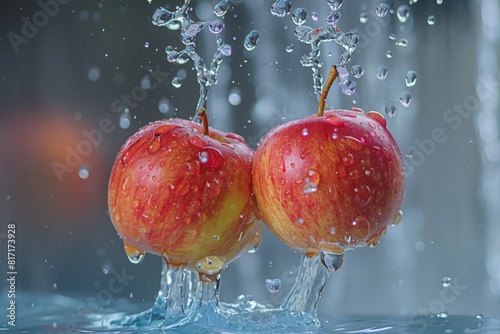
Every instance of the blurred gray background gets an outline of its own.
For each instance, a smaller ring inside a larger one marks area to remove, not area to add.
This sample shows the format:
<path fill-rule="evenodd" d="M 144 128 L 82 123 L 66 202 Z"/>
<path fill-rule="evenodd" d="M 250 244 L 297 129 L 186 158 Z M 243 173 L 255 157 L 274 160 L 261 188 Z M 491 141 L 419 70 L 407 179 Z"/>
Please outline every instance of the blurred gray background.
<path fill-rule="evenodd" d="M 109 285 L 112 269 L 135 277 L 111 297 L 115 300 L 132 304 L 153 301 L 159 287 L 161 258 L 150 255 L 139 265 L 130 264 L 106 211 L 107 180 L 115 156 L 127 137 L 149 122 L 170 117 L 193 117 L 199 90 L 191 63 L 180 65 L 167 63 L 164 48 L 168 45 L 181 46 L 179 33 L 151 25 L 151 15 L 159 5 L 176 6 L 182 1 L 87 1 L 60 1 L 45 17 L 39 13 L 46 10 L 38 1 L 0 1 L 0 247 L 9 222 L 17 222 L 18 290 L 33 297 L 34 303 L 45 294 L 60 294 L 82 299 L 94 298 Z M 398 108 L 388 125 L 404 153 L 414 146 L 415 152 L 404 160 L 407 173 L 403 223 L 391 229 L 375 249 L 363 248 L 347 252 L 342 270 L 331 275 L 319 307 L 320 314 L 382 314 L 415 315 L 444 312 L 473 315 L 500 316 L 500 165 L 498 89 L 499 7 L 497 0 L 469 1 L 419 1 L 410 7 L 412 16 L 403 25 L 393 13 L 379 19 L 375 13 L 376 1 L 348 0 L 343 4 L 339 26 L 344 31 L 356 30 L 360 35 L 360 45 L 349 65 L 361 64 L 366 73 L 357 81 L 357 93 L 345 97 L 335 84 L 327 103 L 336 108 L 356 107 L 383 112 L 389 102 Z M 271 0 L 235 1 L 225 20 L 224 40 L 232 46 L 232 57 L 225 58 L 219 73 L 219 84 L 210 89 L 208 104 L 212 126 L 241 134 L 255 148 L 260 138 L 275 125 L 314 113 L 317 101 L 312 91 L 311 70 L 300 66 L 300 57 L 310 49 L 294 38 L 292 17 L 278 18 L 270 14 Z M 301 255 L 286 247 L 266 230 L 261 249 L 255 254 L 245 254 L 223 271 L 222 300 L 231 301 L 240 294 L 253 294 L 257 300 L 278 305 L 292 284 Z M 98 129 L 102 120 L 110 120 L 111 128 L 80 160 L 59 174 L 54 169 L 54 162 L 64 163 L 69 148 L 76 149 L 87 131 Z M 307 25 L 320 27 L 329 11 L 326 1 L 295 1 L 292 8 L 305 7 L 309 14 Z M 339 60 L 340 47 L 332 42 L 322 45 L 323 74 Z M 217 1 L 192 1 L 195 20 L 215 20 L 211 8 Z M 213 35 L 203 32 L 198 43 L 200 54 L 209 62 L 216 46 Z M 255 51 L 244 50 L 243 37 L 254 28 L 261 34 Z M 278 294 L 269 294 L 264 285 L 265 278 L 281 278 L 284 286 Z M 418 77 L 415 87 L 405 87 L 405 74 L 414 69 Z M 407 109 L 398 102 L 402 91 L 410 91 L 413 100 Z M 382 82 L 376 75 L 378 65 L 388 66 L 388 77 Z M 397 47 L 389 34 L 408 39 L 408 47 Z M 176 75 L 184 79 L 178 89 L 170 83 Z M 386 1 L 393 9 L 408 2 Z M 452 279 L 448 288 L 442 287 L 443 276 Z M 132 96 L 128 113 L 124 112 L 127 96 Z M 444 142 L 434 140 L 436 131 L 444 135 Z M 39 25 L 33 29 L 22 28 L 31 21 Z M 430 14 L 436 16 L 434 25 L 427 24 Z M 365 24 L 359 20 L 363 12 L 369 17 Z M 4 269 L 5 253 L 2 248 L 0 262 Z M 311 19 L 312 11 L 318 12 L 318 21 Z M 294 51 L 285 51 L 291 43 Z"/>

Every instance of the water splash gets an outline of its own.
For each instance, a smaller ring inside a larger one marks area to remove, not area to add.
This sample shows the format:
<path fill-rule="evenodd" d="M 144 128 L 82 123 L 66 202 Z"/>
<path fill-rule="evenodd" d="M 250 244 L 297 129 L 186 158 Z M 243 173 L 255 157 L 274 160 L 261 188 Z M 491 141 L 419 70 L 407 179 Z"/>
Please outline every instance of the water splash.
<path fill-rule="evenodd" d="M 186 47 L 182 50 L 178 51 L 173 46 L 167 46 L 165 52 L 167 56 L 167 60 L 172 63 L 184 64 L 190 59 L 192 60 L 197 74 L 197 78 L 200 88 L 200 92 L 196 110 L 202 109 L 206 109 L 206 102 L 208 95 L 208 87 L 217 84 L 217 73 L 224 57 L 231 55 L 231 47 L 223 42 L 221 34 L 224 29 L 224 24 L 219 18 L 213 21 L 201 22 L 194 22 L 190 16 L 190 0 L 184 0 L 184 4 L 174 12 L 169 11 L 163 7 L 159 7 L 154 13 L 152 17 L 152 23 L 157 26 L 161 27 L 165 27 L 171 30 L 181 30 L 182 42 Z M 205 26 L 215 35 L 217 47 L 209 66 L 207 66 L 204 60 L 196 51 L 196 39 L 198 34 L 203 30 Z M 230 5 L 228 1 L 222 1 L 214 6 L 214 12 L 218 17 L 222 17 L 229 9 Z M 180 87 L 179 82 L 172 82 L 173 86 Z"/>
<path fill-rule="evenodd" d="M 303 8 L 296 8 L 292 14 L 292 20 L 296 27 L 294 32 L 297 39 L 301 42 L 311 46 L 311 51 L 301 57 L 300 62 L 302 66 L 311 68 L 313 79 L 313 91 L 319 100 L 323 88 L 322 77 L 320 70 L 324 64 L 320 60 L 320 48 L 322 43 L 334 41 L 345 50 L 340 55 L 338 66 L 345 67 L 350 60 L 359 43 L 359 38 L 358 34 L 351 32 L 343 33 L 337 26 L 341 16 L 339 11 L 344 1 L 327 0 L 327 3 L 331 10 L 327 17 L 324 25 L 316 28 L 306 25 L 307 21 L 307 11 Z M 274 16 L 283 17 L 289 14 L 291 9 L 291 2 L 284 0 L 278 0 L 272 5 L 271 12 Z M 356 83 L 347 79 L 343 84 L 340 83 L 342 92 L 347 95 L 352 95 L 355 91 Z M 318 16 L 312 13 L 311 16 L 314 22 L 318 20 Z"/>

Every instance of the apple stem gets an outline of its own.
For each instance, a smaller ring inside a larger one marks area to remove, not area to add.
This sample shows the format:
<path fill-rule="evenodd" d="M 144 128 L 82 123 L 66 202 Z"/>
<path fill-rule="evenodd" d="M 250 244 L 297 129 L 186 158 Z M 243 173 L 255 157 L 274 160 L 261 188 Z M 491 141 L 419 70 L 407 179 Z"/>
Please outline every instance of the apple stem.
<path fill-rule="evenodd" d="M 200 118 L 202 122 L 203 128 L 203 134 L 208 136 L 209 134 L 209 127 L 207 113 L 205 108 L 202 107 L 197 109 L 197 114 Z"/>
<path fill-rule="evenodd" d="M 332 84 L 338 76 L 338 73 L 335 65 L 332 65 L 331 69 L 323 89 L 318 105 L 317 116 L 319 117 L 323 116 L 324 109 L 327 96 Z"/>

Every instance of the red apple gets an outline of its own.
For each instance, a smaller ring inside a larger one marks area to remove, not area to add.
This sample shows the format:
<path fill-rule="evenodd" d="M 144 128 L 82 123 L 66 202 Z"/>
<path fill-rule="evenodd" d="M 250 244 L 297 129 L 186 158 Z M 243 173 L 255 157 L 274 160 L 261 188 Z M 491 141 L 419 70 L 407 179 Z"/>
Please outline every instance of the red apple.
<path fill-rule="evenodd" d="M 215 273 L 245 250 L 257 243 L 261 233 L 261 223 L 254 216 L 251 194 L 251 168 L 253 152 L 240 135 L 207 128 L 208 136 L 201 125 L 191 121 L 176 119 L 156 122 L 145 126 L 127 140 L 116 158 L 109 181 L 108 204 L 112 222 L 123 239 L 127 254 L 133 260 L 139 260 L 144 251 L 161 255 L 170 266 L 187 268 L 209 273 Z"/>
<path fill-rule="evenodd" d="M 322 251 L 341 255 L 345 249 L 368 245 L 376 245 L 390 223 L 397 222 L 404 194 L 403 160 L 397 144 L 387 129 L 384 117 L 376 112 L 363 113 L 361 109 L 327 111 L 321 116 L 314 115 L 305 119 L 293 121 L 277 127 L 263 138 L 255 154 L 252 173 L 253 179 L 253 189 L 259 211 L 258 214 L 276 236 L 291 247 L 306 251 L 310 256 Z"/>

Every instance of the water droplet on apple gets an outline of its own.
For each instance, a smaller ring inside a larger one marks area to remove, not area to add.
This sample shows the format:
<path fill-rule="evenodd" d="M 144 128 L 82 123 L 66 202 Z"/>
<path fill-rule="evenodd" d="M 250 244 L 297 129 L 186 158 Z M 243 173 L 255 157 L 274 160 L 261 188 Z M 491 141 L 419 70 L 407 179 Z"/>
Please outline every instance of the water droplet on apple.
<path fill-rule="evenodd" d="M 297 221 L 298 224 L 303 224 L 304 223 L 304 219 L 302 218 L 298 218 Z"/>
<path fill-rule="evenodd" d="M 155 129 L 154 134 L 156 136 L 160 136 L 170 132 L 174 129 L 178 127 L 178 125 L 170 124 L 164 124 L 162 125 L 161 125 Z"/>
<path fill-rule="evenodd" d="M 386 160 L 390 161 L 392 160 L 392 156 L 390 152 L 387 148 L 384 147 L 382 151 L 384 156 L 386 159 Z M 381 140 L 384 138 L 380 138 L 380 135 L 379 138 Z"/>
<path fill-rule="evenodd" d="M 130 149 L 129 151 L 125 152 L 122 157 L 121 160 L 121 162 L 123 165 L 127 165 L 130 161 L 132 157 L 133 154 Z"/>
<path fill-rule="evenodd" d="M 220 236 L 218 235 L 214 235 L 213 239 L 215 240 L 213 241 L 219 241 L 220 240 Z"/>
<path fill-rule="evenodd" d="M 330 234 L 334 235 L 336 232 L 336 228 L 335 227 L 331 227 L 329 233 L 330 231 Z"/>
<path fill-rule="evenodd" d="M 304 190 L 303 190 L 305 194 L 316 192 L 318 188 L 317 187 L 319 183 L 320 179 L 320 174 L 316 171 L 312 169 L 310 169 L 307 173 L 305 180 Z"/>
<path fill-rule="evenodd" d="M 340 269 L 342 267 L 343 263 L 343 253 L 341 254 L 329 253 L 330 252 L 321 251 L 320 254 L 321 261 L 325 268 L 329 271 L 336 271 Z"/>
<path fill-rule="evenodd" d="M 204 194 L 211 198 L 213 198 L 219 195 L 221 191 L 222 186 L 221 183 L 218 179 L 212 179 L 214 180 L 210 180 L 205 183 L 204 192 Z"/>
<path fill-rule="evenodd" d="M 326 116 L 325 121 L 330 124 L 336 127 L 343 127 L 345 126 L 345 122 L 344 121 L 339 115 L 335 114 L 330 114 Z"/>
<path fill-rule="evenodd" d="M 201 148 L 205 147 L 206 144 L 204 139 L 199 135 L 194 135 L 190 137 L 189 140 L 192 145 L 196 147 Z"/>
<path fill-rule="evenodd" d="M 132 264 L 138 264 L 142 262 L 145 256 L 145 254 L 143 253 L 141 254 L 136 254 L 127 256 L 129 260 Z"/>
<path fill-rule="evenodd" d="M 351 166 L 355 163 L 355 159 L 353 155 L 349 153 L 348 154 L 343 156 L 342 159 L 342 163 L 346 166 Z"/>
<path fill-rule="evenodd" d="M 364 147 L 364 145 L 362 141 L 356 138 L 348 136 L 346 136 L 342 138 L 342 141 L 353 150 L 355 151 L 359 151 L 363 149 Z"/>
<path fill-rule="evenodd" d="M 161 142 L 159 138 L 155 136 L 149 143 L 147 148 L 148 152 L 152 154 L 158 151 L 161 146 Z"/>
<path fill-rule="evenodd" d="M 264 283 L 266 287 L 269 292 L 274 293 L 278 292 L 280 290 L 282 283 L 280 279 L 266 279 Z"/>
<path fill-rule="evenodd" d="M 302 136 L 304 136 L 304 137 L 309 135 L 309 132 L 307 128 L 303 128 L 301 132 Z"/>
<path fill-rule="evenodd" d="M 124 249 L 126 254 L 128 258 L 131 263 L 136 264 L 140 263 L 144 259 L 145 255 L 144 251 L 140 249 L 125 242 L 124 243 Z"/>
<path fill-rule="evenodd" d="M 370 111 L 365 115 L 373 119 L 383 126 L 384 127 L 386 127 L 387 122 L 384 116 L 381 114 L 375 111 Z"/>
<path fill-rule="evenodd" d="M 217 168 L 217 169 L 221 168 L 224 163 L 224 158 L 222 154 L 218 149 L 211 147 L 206 147 L 204 148 L 198 152 L 198 158 L 201 165 L 211 168 Z"/>
<path fill-rule="evenodd" d="M 222 268 L 224 264 L 224 258 L 217 256 L 207 256 L 197 262 L 196 266 L 199 272 L 205 273 L 210 275 L 218 273 Z"/>
<path fill-rule="evenodd" d="M 353 237 L 358 240 L 362 240 L 366 238 L 369 234 L 370 230 L 370 226 L 368 221 L 365 217 L 361 216 L 359 216 L 355 218 L 355 219 L 351 224 L 351 229 L 350 229 L 352 236 Z"/>
<path fill-rule="evenodd" d="M 391 223 L 392 226 L 395 226 L 399 224 L 399 222 L 400 224 L 404 216 L 402 209 L 401 211 L 400 209 Z"/>
<path fill-rule="evenodd" d="M 366 205 L 371 201 L 372 195 L 371 189 L 366 185 L 361 185 L 354 188 L 354 202 L 356 206 L 361 207 Z M 366 175 L 366 170 L 365 173 Z"/>

